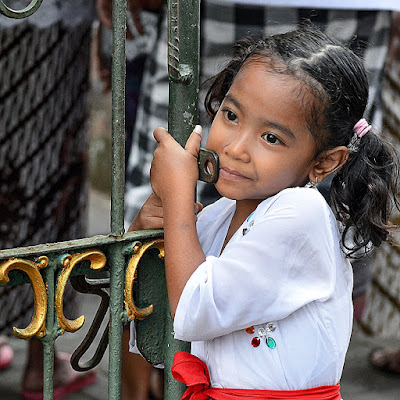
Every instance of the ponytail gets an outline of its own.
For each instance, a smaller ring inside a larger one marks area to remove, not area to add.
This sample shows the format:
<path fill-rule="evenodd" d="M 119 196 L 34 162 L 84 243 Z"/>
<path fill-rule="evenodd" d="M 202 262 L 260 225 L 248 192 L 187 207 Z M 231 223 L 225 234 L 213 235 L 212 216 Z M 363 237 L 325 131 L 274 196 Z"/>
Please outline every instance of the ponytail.
<path fill-rule="evenodd" d="M 392 146 L 385 142 L 372 131 L 361 139 L 357 151 L 350 153 L 348 161 L 338 172 L 332 181 L 331 190 L 331 205 L 339 221 L 343 223 L 342 244 L 344 249 L 348 250 L 348 255 L 353 257 L 358 250 L 378 246 L 387 239 L 390 232 L 396 227 L 387 221 L 393 206 L 399 209 L 399 203 L 396 197 L 399 173 L 398 166 L 398 158 Z"/>

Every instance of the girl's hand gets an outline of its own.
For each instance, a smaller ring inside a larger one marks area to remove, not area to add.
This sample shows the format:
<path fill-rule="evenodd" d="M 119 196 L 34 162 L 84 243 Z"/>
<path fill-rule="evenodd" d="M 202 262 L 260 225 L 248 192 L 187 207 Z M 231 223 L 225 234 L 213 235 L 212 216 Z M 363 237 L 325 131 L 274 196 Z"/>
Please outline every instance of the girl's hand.
<path fill-rule="evenodd" d="M 143 205 L 141 209 L 134 219 L 129 228 L 127 232 L 148 229 L 159 229 L 164 228 L 163 214 L 163 210 L 161 200 L 153 192 Z M 196 216 L 203 208 L 203 205 L 199 202 L 194 204 L 194 212 Z"/>
<path fill-rule="evenodd" d="M 147 229 L 159 229 L 163 228 L 163 212 L 161 200 L 153 192 L 143 205 L 139 212 L 135 217 L 128 230 L 129 232 L 132 231 Z"/>
<path fill-rule="evenodd" d="M 164 202 L 166 198 L 177 199 L 182 198 L 181 195 L 185 193 L 189 193 L 194 196 L 195 186 L 198 179 L 198 174 L 197 156 L 200 149 L 201 137 L 201 128 L 198 124 L 190 136 L 184 150 L 164 128 L 159 128 L 154 131 L 154 136 L 158 144 L 155 151 L 150 173 L 152 189 L 157 196 Z"/>

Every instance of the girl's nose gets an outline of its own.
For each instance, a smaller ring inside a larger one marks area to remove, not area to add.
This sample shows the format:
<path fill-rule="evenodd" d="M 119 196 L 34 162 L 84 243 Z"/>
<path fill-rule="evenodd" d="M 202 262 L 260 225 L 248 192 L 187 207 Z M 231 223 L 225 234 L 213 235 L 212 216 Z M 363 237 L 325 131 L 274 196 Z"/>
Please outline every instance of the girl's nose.
<path fill-rule="evenodd" d="M 229 144 L 225 147 L 225 151 L 231 158 L 239 160 L 248 163 L 250 160 L 250 145 L 249 138 L 245 135 L 239 135 L 231 140 Z"/>

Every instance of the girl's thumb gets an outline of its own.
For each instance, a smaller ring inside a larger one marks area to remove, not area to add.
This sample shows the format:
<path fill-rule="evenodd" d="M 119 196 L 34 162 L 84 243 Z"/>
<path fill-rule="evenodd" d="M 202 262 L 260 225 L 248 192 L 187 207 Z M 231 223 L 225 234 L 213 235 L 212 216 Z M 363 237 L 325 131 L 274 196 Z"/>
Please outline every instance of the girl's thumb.
<path fill-rule="evenodd" d="M 185 149 L 189 152 L 195 157 L 197 158 L 200 148 L 202 137 L 202 128 L 200 125 L 196 125 L 187 142 L 185 146 Z"/>

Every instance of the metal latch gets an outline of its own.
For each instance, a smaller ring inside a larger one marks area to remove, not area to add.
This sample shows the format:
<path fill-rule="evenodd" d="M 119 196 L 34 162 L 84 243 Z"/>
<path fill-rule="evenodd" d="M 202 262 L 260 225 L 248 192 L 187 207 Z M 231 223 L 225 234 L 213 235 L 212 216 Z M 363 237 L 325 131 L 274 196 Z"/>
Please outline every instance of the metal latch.
<path fill-rule="evenodd" d="M 197 162 L 198 162 L 199 176 L 199 180 L 209 183 L 216 183 L 218 179 L 219 173 L 219 160 L 218 156 L 214 151 L 206 149 L 201 148 L 199 152 Z"/>

